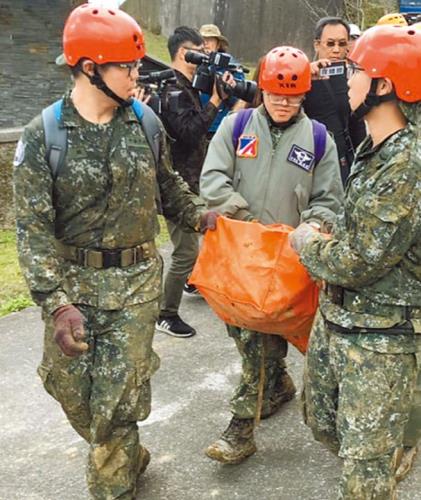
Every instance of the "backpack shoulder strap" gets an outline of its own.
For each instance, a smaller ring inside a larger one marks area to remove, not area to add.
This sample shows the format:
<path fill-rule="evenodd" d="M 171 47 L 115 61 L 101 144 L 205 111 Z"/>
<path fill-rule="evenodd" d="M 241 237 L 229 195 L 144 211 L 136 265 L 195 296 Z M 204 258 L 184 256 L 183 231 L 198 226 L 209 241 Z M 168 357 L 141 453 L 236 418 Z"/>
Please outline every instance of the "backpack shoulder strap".
<path fill-rule="evenodd" d="M 53 179 L 55 180 L 64 162 L 67 151 L 67 129 L 64 127 L 60 127 L 60 123 L 63 100 L 61 99 L 42 110 L 42 118 L 45 138 L 46 154 L 45 158 L 51 169 Z"/>
<path fill-rule="evenodd" d="M 248 108 L 244 109 L 241 109 L 236 113 L 232 135 L 232 141 L 235 152 L 237 149 L 239 138 L 244 130 L 253 112 L 254 108 Z"/>
<path fill-rule="evenodd" d="M 315 162 L 316 167 L 324 155 L 326 148 L 327 133 L 327 129 L 325 125 L 317 121 L 312 119 L 311 121 L 312 123 L 314 144 Z"/>
<path fill-rule="evenodd" d="M 155 163 L 156 167 L 159 161 L 160 147 L 160 141 L 161 131 L 158 118 L 151 108 L 140 101 L 134 100 L 132 104 L 132 109 L 142 127 L 149 145 L 153 153 Z"/>

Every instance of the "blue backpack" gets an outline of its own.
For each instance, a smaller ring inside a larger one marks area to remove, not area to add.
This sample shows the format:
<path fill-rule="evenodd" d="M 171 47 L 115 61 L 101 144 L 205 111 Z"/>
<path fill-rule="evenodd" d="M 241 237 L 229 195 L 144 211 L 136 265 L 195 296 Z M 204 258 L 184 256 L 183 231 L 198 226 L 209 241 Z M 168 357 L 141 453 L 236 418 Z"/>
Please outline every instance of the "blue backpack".
<path fill-rule="evenodd" d="M 49 106 L 42 111 L 42 117 L 45 137 L 46 155 L 46 160 L 51 169 L 53 178 L 55 180 L 64 164 L 67 151 L 67 128 L 60 126 L 63 102 L 62 98 Z M 160 139 L 160 131 L 159 122 L 155 114 L 150 107 L 136 100 L 133 100 L 131 107 L 141 125 L 154 157 L 156 167 L 159 161 Z"/>
<path fill-rule="evenodd" d="M 319 163 L 325 152 L 326 148 L 327 130 L 325 125 L 315 120 L 311 120 L 313 129 L 314 148 L 315 160 L 315 167 Z M 248 108 L 246 109 L 242 109 L 237 112 L 235 118 L 232 136 L 232 140 L 235 152 L 237 150 L 239 138 L 243 132 L 249 120 L 254 109 L 252 108 Z"/>

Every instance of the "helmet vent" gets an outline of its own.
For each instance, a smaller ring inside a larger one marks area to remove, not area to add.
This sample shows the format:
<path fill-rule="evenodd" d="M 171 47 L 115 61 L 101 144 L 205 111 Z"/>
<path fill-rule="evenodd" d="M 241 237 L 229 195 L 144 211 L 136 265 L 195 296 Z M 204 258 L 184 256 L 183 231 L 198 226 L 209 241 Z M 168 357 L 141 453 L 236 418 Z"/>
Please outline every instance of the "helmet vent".
<path fill-rule="evenodd" d="M 96 9 L 91 12 L 95 15 L 99 14 L 98 13 L 98 10 Z"/>
<path fill-rule="evenodd" d="M 410 35 L 415 35 L 415 31 L 413 30 L 409 30 L 408 33 Z"/>
<path fill-rule="evenodd" d="M 298 76 L 295 74 L 294 75 L 293 74 L 291 78 L 293 81 L 297 81 L 298 80 Z"/>
<path fill-rule="evenodd" d="M 279 54 L 279 57 L 282 57 L 286 54 L 283 52 Z"/>
<path fill-rule="evenodd" d="M 284 78 L 283 74 L 279 73 L 277 76 L 278 80 L 281 80 L 281 82 Z"/>
<path fill-rule="evenodd" d="M 135 42 L 139 41 L 138 40 L 138 37 L 135 33 L 133 36 L 134 43 Z"/>
<path fill-rule="evenodd" d="M 115 15 L 115 12 L 111 10 L 108 10 L 109 14 L 114 15 Z"/>

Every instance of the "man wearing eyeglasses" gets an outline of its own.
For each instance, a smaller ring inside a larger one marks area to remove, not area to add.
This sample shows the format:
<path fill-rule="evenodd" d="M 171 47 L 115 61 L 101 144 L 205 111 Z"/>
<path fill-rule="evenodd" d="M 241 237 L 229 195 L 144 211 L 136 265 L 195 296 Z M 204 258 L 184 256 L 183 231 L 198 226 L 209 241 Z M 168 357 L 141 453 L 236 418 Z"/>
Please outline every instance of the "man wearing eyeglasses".
<path fill-rule="evenodd" d="M 64 97 L 27 126 L 16 150 L 14 180 L 18 248 L 20 263 L 34 301 L 41 306 L 45 329 L 44 353 L 38 372 L 46 389 L 60 404 L 73 428 L 89 445 L 87 481 L 90 494 L 96 499 L 135 499 L 138 479 L 150 461 L 149 451 L 139 443 L 137 421 L 146 419 L 150 412 L 151 390 L 150 379 L 159 366 L 159 359 L 152 346 L 161 288 L 162 261 L 155 247 L 154 240 L 159 231 L 155 196 L 158 183 L 164 215 L 186 230 L 197 231 L 214 224 L 204 206 L 172 168 L 163 128 L 150 110 L 140 104 L 144 114 L 142 120 L 132 107 L 131 96 L 135 93 L 140 61 L 145 53 L 143 33 L 136 21 L 123 11 L 85 4 L 74 9 L 66 22 L 63 35 L 64 57 L 74 77 L 74 86 Z M 147 112 L 155 124 L 159 150 L 155 156 L 148 143 L 145 117 Z M 46 145 L 47 130 L 54 130 L 56 137 L 50 148 Z M 60 169 L 53 159 L 64 153 Z M 56 138 L 65 133 L 64 145 Z M 49 116 L 53 121 L 47 126 Z"/>
<path fill-rule="evenodd" d="M 235 138 L 235 131 L 238 125 L 236 113 L 226 117 L 211 141 L 201 176 L 200 193 L 209 206 L 226 216 L 245 221 L 259 221 L 264 224 L 283 223 L 295 227 L 302 221 L 307 221 L 315 227 L 327 229 L 333 222 L 342 202 L 342 188 L 335 144 L 321 123 L 324 148 L 318 148 L 314 132 L 314 125 L 302 110 L 302 103 L 311 86 L 310 64 L 306 55 L 301 51 L 292 47 L 276 47 L 263 58 L 259 79 L 259 87 L 263 93 L 263 104 L 252 111 L 240 135 Z M 242 360 L 241 379 L 231 399 L 231 421 L 221 437 L 209 446 L 205 452 L 208 457 L 223 463 L 239 463 L 256 451 L 254 436 L 254 420 L 271 416 L 287 401 L 294 397 L 295 386 L 286 369 L 287 342 L 280 335 L 271 335 L 227 325 L 228 332 L 235 342 Z M 259 387 L 263 387 L 262 406 L 258 402 Z"/>
<path fill-rule="evenodd" d="M 190 51 L 204 52 L 204 40 L 198 31 L 185 26 L 177 27 L 168 40 L 168 47 L 177 81 L 176 85 L 168 85 L 165 90 L 163 100 L 170 92 L 181 91 L 177 104 L 177 109 L 170 109 L 164 106 L 161 117 L 165 128 L 172 140 L 170 144 L 173 165 L 187 183 L 192 191 L 197 194 L 199 190 L 199 179 L 207 147 L 207 131 L 217 115 L 219 107 L 223 100 L 220 96 L 215 86 L 212 95 L 206 105 L 202 106 L 199 91 L 192 87 L 192 82 L 197 66 L 184 60 L 186 53 Z M 179 311 L 183 290 L 194 291 L 185 283 L 192 270 L 198 254 L 198 235 L 186 232 L 178 225 L 169 220 L 167 224 L 173 247 L 171 262 L 164 284 L 164 291 L 159 318 L 156 325 L 157 330 L 175 337 L 186 338 L 195 335 L 195 329 L 180 318 Z M 232 76 L 227 72 L 223 77 L 228 83 L 233 81 Z"/>
<path fill-rule="evenodd" d="M 311 63 L 313 81 L 311 90 L 307 95 L 304 104 L 304 109 L 307 115 L 325 124 L 329 131 L 333 134 L 338 151 L 338 156 L 340 164 L 342 181 L 345 185 L 353 159 L 355 150 L 366 134 L 365 126 L 363 120 L 358 120 L 352 117 L 347 94 L 348 89 L 345 68 L 347 55 L 349 50 L 350 28 L 347 22 L 340 18 L 332 17 L 326 17 L 319 20 L 315 27 L 314 46 L 316 60 Z M 342 64 L 342 73 L 334 76 L 324 77 L 320 75 L 320 70 L 337 63 Z"/>

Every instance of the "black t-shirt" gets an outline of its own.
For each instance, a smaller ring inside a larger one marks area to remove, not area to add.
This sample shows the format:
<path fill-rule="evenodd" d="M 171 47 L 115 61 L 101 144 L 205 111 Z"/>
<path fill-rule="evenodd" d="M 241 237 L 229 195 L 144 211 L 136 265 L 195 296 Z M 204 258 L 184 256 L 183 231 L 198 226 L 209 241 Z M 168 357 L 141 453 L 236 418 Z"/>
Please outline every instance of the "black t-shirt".
<path fill-rule="evenodd" d="M 344 181 L 349 172 L 349 168 L 353 160 L 353 154 L 352 149 L 357 147 L 364 138 L 366 134 L 365 126 L 363 121 L 352 118 L 349 104 L 347 79 L 345 75 L 333 76 L 328 80 L 316 80 L 312 81 L 312 87 L 310 92 L 306 96 L 304 103 L 304 110 L 309 117 L 317 120 L 326 125 L 327 129 L 333 134 L 338 151 L 338 156 L 343 170 L 342 175 Z M 346 136 L 348 132 L 351 145 L 349 145 Z M 330 85 L 331 93 L 329 90 Z"/>
<path fill-rule="evenodd" d="M 217 115 L 218 110 L 210 101 L 202 108 L 199 91 L 193 88 L 191 82 L 180 71 L 174 70 L 178 83 L 168 85 L 165 89 L 163 99 L 170 91 L 181 91 L 178 99 L 176 111 L 164 108 L 161 116 L 163 124 L 167 132 L 173 140 L 170 143 L 171 155 L 174 167 L 188 184 L 191 190 L 198 194 L 200 174 L 206 154 L 208 142 L 206 136 L 209 127 Z"/>

